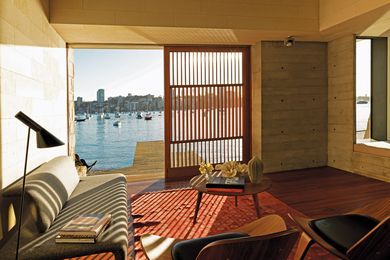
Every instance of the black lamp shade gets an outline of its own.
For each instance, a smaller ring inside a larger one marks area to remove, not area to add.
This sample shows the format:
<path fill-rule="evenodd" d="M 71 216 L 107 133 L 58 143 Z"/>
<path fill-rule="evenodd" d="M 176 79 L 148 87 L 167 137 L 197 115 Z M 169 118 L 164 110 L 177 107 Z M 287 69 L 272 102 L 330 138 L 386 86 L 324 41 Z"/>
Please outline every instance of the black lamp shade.
<path fill-rule="evenodd" d="M 58 146 L 65 144 L 49 132 L 29 117 L 27 115 L 20 111 L 14 116 L 30 128 L 36 132 L 37 143 L 37 147 L 40 148 L 46 148 Z"/>
<path fill-rule="evenodd" d="M 64 143 L 49 132 L 47 130 L 43 129 L 41 131 L 37 132 L 36 136 L 37 140 L 37 147 L 40 148 L 45 148 L 59 146 L 64 144 Z"/>

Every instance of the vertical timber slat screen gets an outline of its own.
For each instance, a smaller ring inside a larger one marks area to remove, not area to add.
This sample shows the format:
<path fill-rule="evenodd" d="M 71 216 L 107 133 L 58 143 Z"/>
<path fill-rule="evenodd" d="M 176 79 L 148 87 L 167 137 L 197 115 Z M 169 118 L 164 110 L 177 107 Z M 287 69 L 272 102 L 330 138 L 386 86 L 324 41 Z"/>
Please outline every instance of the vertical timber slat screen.
<path fill-rule="evenodd" d="M 203 161 L 210 162 L 214 164 L 232 160 L 239 161 L 248 161 L 250 149 L 250 136 L 249 127 L 250 110 L 249 47 L 196 47 L 170 46 L 164 48 L 165 92 L 165 156 L 166 178 L 173 178 L 194 175 L 199 165 Z"/>

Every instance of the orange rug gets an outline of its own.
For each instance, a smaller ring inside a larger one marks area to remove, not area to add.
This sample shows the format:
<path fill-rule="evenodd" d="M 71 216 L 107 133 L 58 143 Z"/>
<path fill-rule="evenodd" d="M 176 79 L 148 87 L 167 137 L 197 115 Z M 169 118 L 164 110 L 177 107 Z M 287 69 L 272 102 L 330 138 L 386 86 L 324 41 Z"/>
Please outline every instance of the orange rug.
<path fill-rule="evenodd" d="M 143 253 L 139 240 L 139 236 L 146 234 L 153 234 L 161 236 L 187 239 L 206 236 L 225 232 L 241 226 L 257 219 L 256 213 L 253 202 L 252 196 L 238 196 L 238 205 L 236 208 L 234 197 L 216 196 L 205 194 L 203 196 L 197 219 L 197 223 L 193 225 L 193 219 L 197 195 L 197 191 L 190 189 L 181 189 L 179 190 L 171 190 L 139 194 L 132 196 L 132 214 L 139 214 L 143 216 L 135 221 L 135 253 L 136 259 L 146 259 Z M 290 228 L 295 225 L 287 215 L 288 213 L 304 216 L 303 214 L 293 209 L 267 192 L 264 192 L 258 195 L 261 208 L 262 216 L 273 214 L 278 214 L 284 219 Z M 317 246 L 311 249 L 306 259 L 333 259 L 329 254 Z"/>

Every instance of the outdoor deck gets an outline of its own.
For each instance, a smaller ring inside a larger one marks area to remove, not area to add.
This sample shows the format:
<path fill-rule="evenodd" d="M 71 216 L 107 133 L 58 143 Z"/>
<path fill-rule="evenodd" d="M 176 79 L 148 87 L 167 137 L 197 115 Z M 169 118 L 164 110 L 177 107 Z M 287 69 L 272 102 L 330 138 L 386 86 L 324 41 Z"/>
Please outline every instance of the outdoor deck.
<path fill-rule="evenodd" d="M 126 175 L 128 182 L 151 180 L 160 179 L 164 178 L 164 141 L 149 141 L 147 142 L 137 142 L 133 165 L 129 167 L 105 171 L 96 171 L 95 174 L 121 173 Z"/>

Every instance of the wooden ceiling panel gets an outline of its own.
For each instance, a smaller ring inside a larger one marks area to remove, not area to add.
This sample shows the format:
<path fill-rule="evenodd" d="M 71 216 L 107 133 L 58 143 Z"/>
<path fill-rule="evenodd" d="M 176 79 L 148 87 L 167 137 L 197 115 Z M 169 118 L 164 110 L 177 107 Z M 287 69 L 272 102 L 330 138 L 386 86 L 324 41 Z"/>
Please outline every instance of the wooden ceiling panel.
<path fill-rule="evenodd" d="M 114 44 L 154 44 L 156 43 L 130 29 L 126 26 L 92 25 L 64 24 L 52 24 L 55 29 L 63 38 L 66 42 L 71 43 L 83 43 Z"/>

